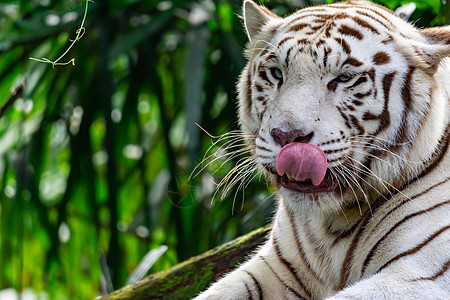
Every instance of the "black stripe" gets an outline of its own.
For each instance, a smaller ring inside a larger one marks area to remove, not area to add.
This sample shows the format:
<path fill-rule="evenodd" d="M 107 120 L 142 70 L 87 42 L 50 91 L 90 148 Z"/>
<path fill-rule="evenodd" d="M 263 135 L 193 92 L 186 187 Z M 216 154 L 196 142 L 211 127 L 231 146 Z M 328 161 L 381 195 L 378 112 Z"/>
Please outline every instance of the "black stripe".
<path fill-rule="evenodd" d="M 312 297 L 311 293 L 310 292 L 305 286 L 294 268 L 293 265 L 284 258 L 279 247 L 277 238 L 273 235 L 272 237 L 273 239 L 273 243 L 275 251 L 277 256 L 281 262 L 286 267 L 296 280 L 299 286 L 304 290 L 307 295 L 308 299 Z"/>
<path fill-rule="evenodd" d="M 272 52 L 271 52 L 264 58 L 266 61 L 273 60 L 277 60 L 278 57 L 276 53 Z"/>
<path fill-rule="evenodd" d="M 397 138 L 390 150 L 394 152 L 399 150 L 400 147 L 406 147 L 411 144 L 406 142 L 410 140 L 408 133 L 409 122 L 407 122 L 407 118 L 409 114 L 412 109 L 412 104 L 413 100 L 411 89 L 411 83 L 412 75 L 416 68 L 414 66 L 410 66 L 407 74 L 405 82 L 403 83 L 402 92 L 402 99 L 404 103 L 405 107 L 402 117 L 402 123 L 396 134 Z"/>
<path fill-rule="evenodd" d="M 325 48 L 324 51 L 323 64 L 325 68 L 327 66 L 328 56 L 329 52 L 332 52 L 327 48 Z"/>
<path fill-rule="evenodd" d="M 387 25 L 378 19 L 368 13 L 359 10 L 355 12 L 359 13 L 357 14 L 363 15 L 375 21 L 390 31 L 393 29 L 391 29 L 393 24 L 387 19 L 383 16 L 380 16 L 390 23 L 390 25 Z"/>
<path fill-rule="evenodd" d="M 252 300 L 253 300 L 253 297 L 251 291 L 246 283 L 244 283 L 247 293 L 247 299 Z"/>
<path fill-rule="evenodd" d="M 344 39 L 340 38 L 334 38 L 334 39 L 343 49 L 346 54 L 350 55 L 351 51 L 351 49 L 347 42 Z"/>
<path fill-rule="evenodd" d="M 256 83 L 255 82 L 255 87 L 258 92 L 262 92 L 263 90 L 263 88 L 260 84 Z"/>
<path fill-rule="evenodd" d="M 258 95 L 257 100 L 261 102 L 266 100 L 267 99 L 263 96 L 259 96 Z"/>
<path fill-rule="evenodd" d="M 354 88 L 359 85 L 368 81 L 367 78 L 368 77 L 363 76 L 359 78 L 354 84 L 347 88 L 348 89 Z"/>
<path fill-rule="evenodd" d="M 310 25 L 305 23 L 301 23 L 299 24 L 293 25 L 293 26 L 289 28 L 286 32 L 298 31 L 304 29 L 304 28 L 310 26 Z"/>
<path fill-rule="evenodd" d="M 257 156 L 262 159 L 272 159 L 275 157 L 271 156 L 267 156 L 258 154 Z"/>
<path fill-rule="evenodd" d="M 267 141 L 263 136 L 259 135 L 258 134 L 258 138 L 265 143 L 269 143 Z"/>
<path fill-rule="evenodd" d="M 426 168 L 415 180 L 423 177 L 433 171 L 435 167 L 439 166 L 441 162 L 446 154 L 449 148 L 450 142 L 450 125 L 448 125 L 437 146 L 435 151 L 432 156 L 432 157 L 429 161 L 431 162 L 430 163 Z"/>
<path fill-rule="evenodd" d="M 350 274 L 350 270 L 351 262 L 353 258 L 353 254 L 355 250 L 361 236 L 361 234 L 367 222 L 371 217 L 370 214 L 366 213 L 364 217 L 358 225 L 357 229 L 358 230 L 354 232 L 354 235 L 352 241 L 344 259 L 341 268 L 340 277 L 340 281 L 338 286 L 338 290 L 341 290 L 347 286 L 347 282 Z"/>
<path fill-rule="evenodd" d="M 347 64 L 349 64 L 353 66 L 358 67 L 362 66 L 363 64 L 362 62 L 353 57 L 348 57 L 343 63 L 341 67 L 342 67 Z"/>
<path fill-rule="evenodd" d="M 263 300 L 263 295 L 260 283 L 258 281 L 253 274 L 246 270 L 243 271 L 245 272 L 250 276 L 254 283 L 256 287 L 258 294 L 258 298 L 259 300 Z"/>
<path fill-rule="evenodd" d="M 338 152 L 342 152 L 349 149 L 348 147 L 344 147 L 344 148 L 333 149 L 327 150 L 322 151 L 326 154 L 330 154 Z"/>
<path fill-rule="evenodd" d="M 289 48 L 286 53 L 285 64 L 285 68 L 288 69 L 289 63 L 290 57 L 289 59 L 290 55 L 290 54 L 292 50 L 292 48 Z"/>
<path fill-rule="evenodd" d="M 328 255 L 328 254 L 325 249 L 324 250 L 321 246 L 321 238 L 316 236 L 311 228 L 311 222 L 309 221 L 303 221 L 303 226 L 302 230 L 304 233 L 307 240 L 307 242 L 305 242 L 310 244 L 308 245 L 312 245 L 312 250 L 315 257 L 319 259 L 323 262 L 326 262 Z M 314 200 L 317 201 L 317 195 L 315 195 Z"/>
<path fill-rule="evenodd" d="M 348 110 L 353 111 L 355 111 L 355 107 L 354 106 L 349 104 L 345 104 L 345 106 Z M 354 117 L 353 115 L 353 117 L 352 120 Z"/>
<path fill-rule="evenodd" d="M 406 222 L 413 218 L 429 212 L 442 206 L 448 204 L 450 204 L 450 200 L 447 200 L 447 201 L 439 203 L 430 208 L 425 209 L 411 214 L 405 217 L 401 220 L 398 222 L 388 230 L 382 238 L 380 238 L 372 248 L 366 258 L 363 264 L 361 269 L 361 273 L 364 274 L 365 270 L 372 259 L 377 250 L 377 249 L 386 238 L 397 228 Z M 412 197 L 411 200 L 417 197 Z"/>
<path fill-rule="evenodd" d="M 251 75 L 250 68 L 248 68 L 247 79 L 247 85 L 246 83 L 247 89 L 246 88 L 247 95 L 246 99 L 247 109 L 247 113 L 250 114 L 252 105 L 252 79 Z"/>
<path fill-rule="evenodd" d="M 405 251 L 399 254 L 387 262 L 377 270 L 376 274 L 394 262 L 404 257 L 415 254 L 416 253 L 445 231 L 450 229 L 450 225 L 447 225 L 436 232 L 430 236 L 424 241 L 420 244 L 413 248 L 407 251 Z"/>
<path fill-rule="evenodd" d="M 310 261 L 307 259 L 306 254 L 302 246 L 299 238 L 297 229 L 294 223 L 294 217 L 292 214 L 292 212 L 285 207 L 285 210 L 288 216 L 289 223 L 294 236 L 294 240 L 296 244 L 298 252 L 299 252 L 301 258 L 310 272 L 311 272 L 314 278 L 322 284 L 324 285 L 325 284 L 323 280 L 318 275 L 312 267 Z"/>
<path fill-rule="evenodd" d="M 294 38 L 290 36 L 288 37 L 286 37 L 279 42 L 277 46 L 277 50 L 278 49 L 286 42 Z"/>
<path fill-rule="evenodd" d="M 287 285 L 281 280 L 279 276 L 272 267 L 271 267 L 263 256 L 259 254 L 258 256 L 269 268 L 275 276 L 284 287 L 285 288 L 296 296 L 300 299 L 303 299 L 303 297 L 296 293 L 292 288 Z"/>
<path fill-rule="evenodd" d="M 380 123 L 379 127 L 373 135 L 377 135 L 384 130 L 390 125 L 390 119 L 389 106 L 390 92 L 392 84 L 394 77 L 397 73 L 396 71 L 385 75 L 382 80 L 382 83 L 384 95 L 384 106 L 383 110 L 381 114 L 377 116 L 367 112 L 363 115 L 363 120 L 370 120 L 379 119 Z"/>
<path fill-rule="evenodd" d="M 259 75 L 260 77 L 271 85 L 273 85 L 273 84 L 269 79 L 267 76 L 266 70 L 261 70 L 259 73 Z"/>
<path fill-rule="evenodd" d="M 357 93 L 353 95 L 359 99 L 361 99 L 371 95 L 372 94 L 372 90 L 369 90 L 369 91 L 363 94 L 364 93 Z"/>
<path fill-rule="evenodd" d="M 441 276 L 445 274 L 445 272 L 449 270 L 450 268 L 450 260 L 448 260 L 443 266 L 439 272 L 432 276 L 428 277 L 422 277 L 414 280 L 412 281 L 426 280 L 433 281 L 437 279 Z"/>
<path fill-rule="evenodd" d="M 272 153 L 273 152 L 269 149 L 262 146 L 256 145 L 256 148 L 261 150 L 264 151 Z"/>
<path fill-rule="evenodd" d="M 385 20 L 391 25 L 386 28 L 390 31 L 393 26 L 395 29 L 396 25 L 395 27 L 392 22 L 382 14 L 376 10 L 368 7 L 362 7 L 361 9 L 367 10 L 372 12 L 378 16 Z M 378 5 L 378 7 L 379 7 L 391 14 L 392 14 L 392 12 L 383 7 Z M 382 22 L 378 22 L 381 24 L 385 26 Z M 375 18 L 374 20 L 376 20 Z"/>
<path fill-rule="evenodd" d="M 359 122 L 359 121 L 354 115 L 350 115 L 350 122 L 358 132 L 358 135 L 362 135 L 366 132 L 365 131 L 363 127 Z"/>
<path fill-rule="evenodd" d="M 374 228 L 378 228 L 380 227 L 382 222 L 389 216 L 398 209 L 405 204 L 413 200 L 414 199 L 419 197 L 427 193 L 431 190 L 448 181 L 450 178 L 448 178 L 443 181 L 437 183 L 428 188 L 421 192 L 411 197 L 403 199 L 402 201 L 398 203 L 398 205 L 389 211 L 378 223 Z M 395 198 L 400 192 L 395 195 L 390 198 Z"/>
<path fill-rule="evenodd" d="M 325 145 L 337 143 L 341 142 L 341 139 L 339 138 L 337 139 L 332 139 L 328 141 L 321 143 L 320 143 L 316 146 L 320 147 Z M 325 154 L 326 153 L 325 151 L 327 150 L 324 150 Z M 330 151 L 329 153 L 331 153 Z"/>
<path fill-rule="evenodd" d="M 343 157 L 339 158 L 338 158 L 330 160 L 327 159 L 327 163 L 329 164 L 337 162 L 343 163 L 345 162 L 345 158 L 341 158 Z"/>
<path fill-rule="evenodd" d="M 380 34 L 378 30 L 370 24 L 362 19 L 358 17 L 354 16 L 350 18 L 360 26 L 369 30 L 373 33 L 377 35 L 379 35 Z"/>
<path fill-rule="evenodd" d="M 347 286 L 347 282 L 350 274 L 350 268 L 352 260 L 354 256 L 354 251 L 355 251 L 361 237 L 363 231 L 366 225 L 372 217 L 372 215 L 375 215 L 377 211 L 385 202 L 384 196 L 380 196 L 372 205 L 372 210 L 367 210 L 363 217 L 360 221 L 355 224 L 356 228 L 352 233 L 354 233 L 352 241 L 344 259 L 343 263 L 341 268 L 340 279 L 338 287 L 339 290 L 343 289 Z"/>
<path fill-rule="evenodd" d="M 352 129 L 349 118 L 346 116 L 340 107 L 336 106 L 336 107 L 344 120 L 345 120 L 345 125 L 349 128 L 347 129 Z"/>
<path fill-rule="evenodd" d="M 363 34 L 359 31 L 346 25 L 341 25 L 341 26 L 338 30 L 338 32 L 344 35 L 351 36 L 359 40 L 361 40 L 364 38 Z"/>

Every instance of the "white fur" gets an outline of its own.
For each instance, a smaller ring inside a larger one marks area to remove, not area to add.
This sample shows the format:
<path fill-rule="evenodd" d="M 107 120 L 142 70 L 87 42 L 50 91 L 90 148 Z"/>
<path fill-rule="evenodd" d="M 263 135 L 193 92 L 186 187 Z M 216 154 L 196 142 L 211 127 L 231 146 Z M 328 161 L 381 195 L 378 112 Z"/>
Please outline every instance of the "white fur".
<path fill-rule="evenodd" d="M 450 155 L 447 148 L 438 153 L 449 127 L 450 115 L 450 86 L 448 82 L 450 46 L 445 44 L 450 38 L 450 29 L 442 28 L 438 34 L 422 32 L 381 8 L 365 1 L 351 1 L 325 6 L 327 12 L 313 12 L 314 8 L 302 10 L 282 20 L 248 0 L 244 0 L 244 17 L 250 41 L 246 53 L 249 61 L 238 83 L 240 124 L 244 132 L 255 136 L 255 142 L 250 141 L 253 152 L 269 179 L 276 185 L 279 203 L 270 238 L 252 258 L 199 295 L 196 299 L 256 299 L 262 294 L 264 299 L 350 299 L 450 299 L 450 270 L 445 269 L 450 263 L 450 219 L 450 181 Z M 352 163 L 361 176 L 370 169 L 371 174 L 361 180 L 348 174 L 343 185 L 350 187 L 330 193 L 304 194 L 292 191 L 276 184 L 275 165 L 281 146 L 276 144 L 270 133 L 274 127 L 286 131 L 300 129 L 314 134 L 309 142 L 327 151 L 328 167 L 346 173 L 335 159 L 352 157 Z M 338 18 L 328 39 L 320 30 L 308 36 L 286 30 L 295 25 L 315 21 L 308 14 L 333 14 L 346 11 L 350 18 Z M 283 83 L 280 87 L 258 78 L 258 72 L 277 67 L 283 72 Z M 362 120 L 369 115 L 381 115 L 385 104 L 384 86 L 389 86 L 389 125 L 381 131 L 379 119 Z M 351 56 L 362 62 L 362 66 L 341 66 L 347 55 L 333 37 L 343 38 L 351 49 Z M 350 36 L 342 37 L 336 29 L 343 24 L 364 33 L 363 40 Z M 352 94 L 373 91 L 355 110 L 348 109 Z M 339 83 L 333 91 L 328 84 L 345 71 L 355 75 L 348 84 Z M 410 79 L 411 104 L 408 112 L 403 99 L 409 68 L 415 68 Z M 362 127 L 363 136 L 358 136 L 356 126 L 347 127 L 344 115 L 354 117 Z M 372 57 L 381 51 L 388 53 L 390 62 L 376 65 Z M 332 51 L 323 64 L 325 51 L 315 44 L 322 38 Z M 346 88 L 364 75 L 368 79 L 351 90 Z M 265 54 L 274 50 L 278 58 L 266 61 Z M 405 131 L 406 140 L 397 135 L 402 124 L 406 124 Z M 370 25 L 358 26 L 352 17 L 360 18 Z M 377 136 L 370 146 L 361 144 L 373 135 Z M 274 49 L 285 37 L 293 37 L 278 49 Z M 297 45 L 301 38 L 310 40 L 309 46 Z M 373 83 L 368 71 L 373 68 L 376 72 Z M 359 13 L 360 8 L 365 8 L 370 18 Z M 286 57 L 288 49 L 299 54 Z M 351 5 L 347 10 L 340 9 L 340 5 Z M 369 152 L 375 149 L 386 149 L 391 151 Z M 376 28 L 379 34 L 374 34 L 368 27 Z M 379 153 L 380 157 L 371 157 L 369 153 Z M 288 68 L 283 62 L 287 59 L 291 60 Z M 333 150 L 346 147 L 341 153 Z M 391 26 L 387 30 L 380 22 Z"/>

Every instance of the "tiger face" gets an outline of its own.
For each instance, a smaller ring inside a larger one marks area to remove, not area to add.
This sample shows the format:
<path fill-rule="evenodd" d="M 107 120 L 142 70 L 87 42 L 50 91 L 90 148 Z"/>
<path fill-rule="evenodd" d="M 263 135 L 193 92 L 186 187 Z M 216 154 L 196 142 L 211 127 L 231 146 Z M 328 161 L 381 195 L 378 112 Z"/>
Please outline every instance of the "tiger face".
<path fill-rule="evenodd" d="M 441 59 L 448 54 L 448 47 L 441 47 L 427 35 L 418 31 L 389 11 L 367 1 L 350 1 L 337 4 L 303 9 L 285 18 L 281 18 L 247 0 L 244 19 L 250 41 L 246 51 L 248 63 L 239 80 L 239 112 L 241 127 L 256 138 L 249 143 L 257 160 L 276 187 L 288 206 L 294 209 L 305 208 L 336 211 L 344 206 L 354 205 L 355 199 L 363 199 L 369 205 L 376 198 L 388 191 L 398 189 L 420 171 L 423 161 L 430 156 L 441 133 L 421 136 L 419 128 L 426 122 L 434 87 L 434 73 Z"/>

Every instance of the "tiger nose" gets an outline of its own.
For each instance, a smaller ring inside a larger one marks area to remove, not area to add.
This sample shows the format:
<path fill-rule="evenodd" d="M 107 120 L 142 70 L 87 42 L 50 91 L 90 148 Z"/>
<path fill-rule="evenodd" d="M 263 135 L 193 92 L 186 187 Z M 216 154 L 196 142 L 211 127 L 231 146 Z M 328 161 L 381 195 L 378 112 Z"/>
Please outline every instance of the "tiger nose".
<path fill-rule="evenodd" d="M 283 147 L 288 144 L 294 142 L 305 143 L 309 143 L 313 135 L 313 132 L 306 134 L 305 134 L 303 130 L 294 130 L 286 132 L 278 128 L 274 128 L 270 131 L 272 138 L 273 136 L 274 141 L 282 147 Z"/>

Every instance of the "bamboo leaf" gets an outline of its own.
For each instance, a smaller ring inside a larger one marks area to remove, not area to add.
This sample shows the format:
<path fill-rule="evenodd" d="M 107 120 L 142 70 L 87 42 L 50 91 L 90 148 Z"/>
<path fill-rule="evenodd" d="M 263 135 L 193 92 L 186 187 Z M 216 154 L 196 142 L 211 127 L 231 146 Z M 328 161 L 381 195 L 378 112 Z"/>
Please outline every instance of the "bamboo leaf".
<path fill-rule="evenodd" d="M 113 292 L 114 290 L 112 282 L 111 277 L 104 253 L 100 251 L 100 259 L 99 261 L 101 269 L 101 283 L 102 293 L 105 295 Z"/>
<path fill-rule="evenodd" d="M 156 249 L 150 250 L 144 257 L 136 268 L 131 274 L 127 280 L 126 284 L 128 285 L 131 284 L 135 283 L 143 278 L 147 273 L 156 261 L 167 251 L 168 247 L 164 245 Z"/>

